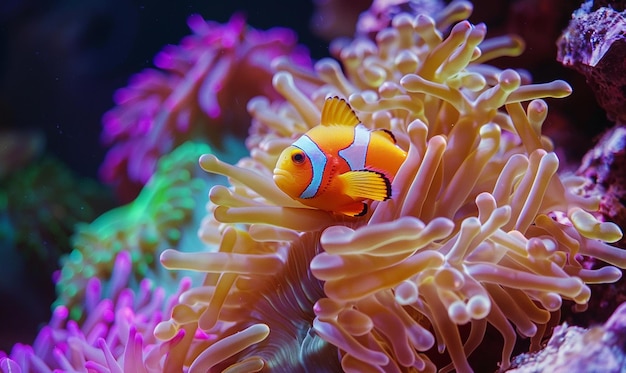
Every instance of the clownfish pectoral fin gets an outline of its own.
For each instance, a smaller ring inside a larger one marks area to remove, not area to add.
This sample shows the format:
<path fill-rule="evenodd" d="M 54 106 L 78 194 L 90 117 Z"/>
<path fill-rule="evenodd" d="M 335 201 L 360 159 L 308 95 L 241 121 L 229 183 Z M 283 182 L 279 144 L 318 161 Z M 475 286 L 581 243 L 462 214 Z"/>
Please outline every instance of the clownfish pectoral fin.
<path fill-rule="evenodd" d="M 336 97 L 327 98 L 322 109 L 321 124 L 325 126 L 334 125 L 342 125 L 355 126 L 360 123 L 358 118 L 353 110 L 345 99 L 334 96 Z"/>
<path fill-rule="evenodd" d="M 366 203 L 362 202 L 358 202 L 344 206 L 336 211 L 337 213 L 341 213 L 348 216 L 354 217 L 358 217 L 366 215 L 368 211 L 368 206 Z"/>
<path fill-rule="evenodd" d="M 365 170 L 359 170 L 357 171 L 350 171 L 338 176 L 338 179 L 342 182 L 344 189 L 344 193 L 352 198 L 358 199 L 358 198 L 382 201 L 391 197 L 391 184 L 389 179 L 383 174 L 377 171 Z"/>

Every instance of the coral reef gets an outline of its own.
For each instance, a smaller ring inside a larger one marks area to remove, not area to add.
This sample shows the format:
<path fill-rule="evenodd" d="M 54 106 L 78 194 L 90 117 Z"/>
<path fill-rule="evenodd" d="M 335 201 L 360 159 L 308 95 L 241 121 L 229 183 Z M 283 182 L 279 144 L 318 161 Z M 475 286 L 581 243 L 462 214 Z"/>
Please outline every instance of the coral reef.
<path fill-rule="evenodd" d="M 158 257 L 165 248 L 177 247 L 183 249 L 201 245 L 195 233 L 203 215 L 203 207 L 206 202 L 205 190 L 218 181 L 216 177 L 209 177 L 198 169 L 195 159 L 201 154 L 212 151 L 209 146 L 201 143 L 187 142 L 177 148 L 171 153 L 160 159 L 155 173 L 136 199 L 131 203 L 106 212 L 90 224 L 80 224 L 72 240 L 73 251 L 62 260 L 62 267 L 56 282 L 58 297 L 56 304 L 65 306 L 70 312 L 70 317 L 75 320 L 83 320 L 86 316 L 82 306 L 84 298 L 89 296 L 86 285 L 91 278 L 99 278 L 106 286 L 112 277 L 113 261 L 118 252 L 123 250 L 128 252 L 132 261 L 130 281 L 128 287 L 137 288 L 142 279 L 150 278 L 168 291 L 176 287 L 179 278 L 164 270 L 158 263 Z M 105 296 L 109 297 L 118 290 L 110 285 L 104 287 Z"/>
<path fill-rule="evenodd" d="M 298 65 L 310 65 L 309 53 L 302 47 L 297 45 L 295 35 L 291 30 L 276 28 L 266 31 L 260 31 L 247 26 L 242 16 L 235 15 L 224 25 L 204 20 L 199 14 L 188 18 L 188 24 L 193 34 L 184 38 L 179 45 L 166 47 L 155 57 L 154 62 L 158 69 L 147 69 L 131 78 L 129 86 L 118 90 L 114 97 L 117 105 L 104 115 L 102 141 L 111 147 L 101 168 L 101 176 L 107 182 L 113 184 L 123 200 L 132 200 L 154 172 L 158 159 L 186 141 L 191 140 L 208 142 L 217 149 L 225 149 L 223 138 L 230 133 L 239 137 L 245 136 L 250 120 L 244 104 L 255 95 L 277 96 L 269 84 L 273 73 L 270 63 L 276 56 L 287 56 Z"/>
<path fill-rule="evenodd" d="M 68 252 L 69 242 L 68 238 L 74 231 L 74 224 L 90 221 L 113 205 L 111 193 L 92 179 L 81 178 L 52 156 L 47 155 L 10 175 L 10 177 L 0 181 L 0 198 L 3 202 L 1 208 L 7 215 L 14 237 L 14 245 L 23 255 L 35 257 L 43 263 L 47 263 L 46 269 L 50 273 L 52 268 L 56 268 L 56 263 L 61 255 Z"/>
<path fill-rule="evenodd" d="M 531 85 L 526 75 L 484 64 L 492 58 L 521 53 L 520 40 L 508 37 L 485 40 L 486 27 L 458 20 L 468 15 L 471 4 L 457 0 L 434 16 L 401 14 L 393 18 L 391 27 L 380 31 L 374 41 L 360 37 L 333 49 L 344 68 L 330 58 L 317 62 L 313 73 L 280 62 L 272 83 L 286 101 L 256 98 L 247 105 L 254 122 L 247 144 L 252 155 L 232 167 L 211 155 L 203 155 L 199 162 L 206 171 L 229 176 L 232 188 L 214 187 L 209 194 L 213 205 L 200 233 L 206 242 L 220 242 L 219 252 L 192 252 L 164 251 L 160 260 L 166 268 L 206 272 L 204 284 L 184 292 L 170 319 L 158 325 L 157 336 L 167 340 L 189 324 L 217 337 L 192 359 L 190 371 L 278 367 L 283 361 L 276 351 L 300 350 L 298 370 L 308 368 L 310 342 L 329 352 L 312 370 L 332 369 L 338 356 L 343 371 L 435 371 L 436 352 L 446 352 L 452 362 L 442 370 L 471 371 L 467 357 L 481 342 L 489 323 L 504 337 L 499 368 L 507 368 L 517 333 L 531 338 L 531 349 L 536 349 L 565 298 L 583 306 L 591 296 L 588 284 L 617 281 L 626 262 L 626 253 L 607 244 L 623 237 L 617 225 L 595 219 L 599 198 L 580 196 L 581 177 L 558 175 L 559 162 L 550 140 L 540 134 L 548 109 L 543 97 L 566 97 L 572 90 L 563 80 Z M 371 214 L 357 220 L 303 207 L 281 193 L 272 182 L 272 170 L 280 152 L 300 134 L 319 123 L 321 104 L 330 94 L 347 98 L 366 127 L 391 130 L 408 154 L 393 183 L 393 199 L 371 204 Z M 588 256 L 612 264 L 599 269 L 586 269 L 579 259 Z M 274 308 L 271 317 L 251 306 L 263 300 Z M 317 83 L 316 90 L 303 90 L 303 83 Z M 292 258 L 305 255 L 312 257 L 310 263 Z"/>
<path fill-rule="evenodd" d="M 49 323 L 43 327 L 32 346 L 20 344 L 16 344 L 8 356 L 0 351 L 0 371 L 4 373 L 9 372 L 50 372 L 54 371 L 75 372 L 83 371 L 112 372 L 164 372 L 163 363 L 171 360 L 164 356 L 166 352 L 174 356 L 178 348 L 185 348 L 183 332 L 166 346 L 155 338 L 153 332 L 155 325 L 163 318 L 163 314 L 168 314 L 177 297 L 191 285 L 189 279 L 181 279 L 178 289 L 166 298 L 164 288 L 155 287 L 151 281 L 145 278 L 135 290 L 128 288 L 133 281 L 131 277 L 132 263 L 131 254 L 127 251 L 121 251 L 115 256 L 111 288 L 108 295 L 104 294 L 105 284 L 97 277 L 90 278 L 86 284 L 88 295 L 82 300 L 82 304 L 87 311 L 87 318 L 81 323 L 69 319 L 69 310 L 64 306 L 57 306 Z M 182 371 L 180 366 L 170 365 L 171 371 Z"/>
<path fill-rule="evenodd" d="M 49 306 L 54 298 L 54 288 L 50 280 L 61 256 L 70 251 L 70 237 L 77 223 L 89 222 L 113 205 L 113 200 L 110 192 L 93 180 L 79 176 L 56 158 L 44 152 L 44 139 L 42 133 L 4 130 L 0 135 L 0 253 L 3 259 L 0 265 L 0 297 L 11 305 L 0 310 L 0 319 L 13 321 L 0 328 L 0 349 L 8 348 L 17 341 L 27 339 L 36 334 L 39 324 L 49 319 Z"/>
<path fill-rule="evenodd" d="M 165 248 L 184 248 L 203 246 L 196 233 L 204 212 L 207 197 L 204 191 L 217 182 L 224 182 L 221 178 L 208 175 L 198 168 L 196 158 L 212 150 L 204 143 L 186 142 L 159 160 L 156 171 L 134 202 L 107 212 L 90 224 L 79 225 L 72 241 L 73 251 L 63 259 L 63 265 L 56 282 L 58 297 L 52 319 L 39 333 L 32 346 L 17 344 L 8 356 L 0 357 L 0 371 L 28 372 L 34 369 L 77 371 L 88 369 L 115 371 L 140 371 L 144 369 L 151 372 L 181 371 L 180 362 L 172 357 L 185 353 L 190 335 L 182 331 L 172 340 L 164 343 L 154 338 L 154 328 L 171 310 L 180 294 L 191 286 L 191 279 L 165 270 L 158 264 L 158 257 Z"/>
<path fill-rule="evenodd" d="M 617 282 L 626 266 L 626 252 L 610 244 L 623 239 L 620 226 L 602 219 L 603 193 L 586 184 L 592 176 L 562 172 L 553 141 L 542 132 L 551 99 L 569 97 L 572 88 L 562 80 L 536 84 L 524 70 L 504 69 L 490 64 L 495 58 L 520 56 L 524 43 L 513 35 L 488 38 L 485 24 L 470 24 L 471 3 L 457 0 L 428 14 L 398 12 L 401 8 L 372 9 L 380 22 L 351 39 L 335 40 L 330 49 L 333 56 L 309 65 L 308 55 L 297 48 L 292 34 L 280 29 L 264 32 L 249 29 L 238 15 L 222 26 L 193 15 L 188 22 L 194 34 L 175 47 L 166 48 L 154 61 L 161 70 L 147 70 L 116 95 L 120 105 L 105 115 L 105 139 L 115 144 L 103 169 L 122 191 L 144 186 L 135 201 L 104 214 L 90 225 L 80 225 L 57 279 L 58 298 L 52 318 L 31 346 L 16 344 L 10 354 L 0 352 L 0 372 L 54 371 L 141 372 L 249 372 L 253 371 L 372 372 L 492 371 L 509 369 L 515 343 L 528 338 L 530 351 L 537 351 L 559 321 L 564 303 L 583 310 L 590 301 L 592 285 Z M 366 215 L 356 217 L 310 208 L 282 193 L 272 178 L 280 153 L 319 122 L 324 101 L 333 95 L 347 100 L 362 124 L 369 129 L 390 131 L 407 155 L 392 181 L 390 200 L 369 202 Z M 245 143 L 249 155 L 234 164 L 215 148 L 232 151 L 237 142 L 224 129 L 227 123 L 239 137 L 250 122 L 240 106 L 244 103 L 252 120 Z M 622 343 L 622 307 L 604 328 L 590 330 L 581 339 L 595 339 L 605 330 L 609 342 Z M 586 160 L 603 159 L 595 180 L 612 178 L 604 158 L 619 160 L 621 144 Z M 489 355 L 471 363 L 468 357 L 485 346 L 488 333 L 499 333 Z M 563 326 L 549 346 L 567 345 Z M 515 368 L 536 357 L 515 359 Z"/>

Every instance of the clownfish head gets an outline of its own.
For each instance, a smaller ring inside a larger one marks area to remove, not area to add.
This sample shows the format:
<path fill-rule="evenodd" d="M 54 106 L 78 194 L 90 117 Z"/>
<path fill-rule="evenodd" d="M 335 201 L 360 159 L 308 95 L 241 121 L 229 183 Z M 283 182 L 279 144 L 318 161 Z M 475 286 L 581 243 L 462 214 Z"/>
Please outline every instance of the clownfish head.
<path fill-rule="evenodd" d="M 293 198 L 299 198 L 307 187 L 311 182 L 313 175 L 313 166 L 311 160 L 304 150 L 292 145 L 283 150 L 277 162 L 274 172 L 273 179 L 276 185 L 284 192 Z"/>

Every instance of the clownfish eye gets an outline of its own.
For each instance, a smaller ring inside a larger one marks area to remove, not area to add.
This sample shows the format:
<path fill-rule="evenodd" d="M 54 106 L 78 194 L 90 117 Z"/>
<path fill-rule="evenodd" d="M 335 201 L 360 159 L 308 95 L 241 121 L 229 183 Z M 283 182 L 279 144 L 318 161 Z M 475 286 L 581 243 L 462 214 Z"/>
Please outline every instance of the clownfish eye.
<path fill-rule="evenodd" d="M 303 152 L 301 151 L 294 151 L 296 152 L 292 153 L 291 158 L 294 163 L 299 165 L 304 163 L 305 159 L 305 156 Z"/>

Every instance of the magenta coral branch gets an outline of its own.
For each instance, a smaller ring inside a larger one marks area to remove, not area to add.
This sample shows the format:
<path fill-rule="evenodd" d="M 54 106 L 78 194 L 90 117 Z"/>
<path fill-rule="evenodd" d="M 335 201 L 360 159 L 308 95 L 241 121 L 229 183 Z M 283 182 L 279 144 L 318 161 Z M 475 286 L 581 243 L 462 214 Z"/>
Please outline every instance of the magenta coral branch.
<path fill-rule="evenodd" d="M 279 28 L 263 31 L 254 30 L 246 25 L 245 20 L 241 15 L 235 15 L 224 25 L 206 21 L 199 15 L 190 16 L 188 23 L 193 33 L 182 40 L 180 45 L 167 47 L 155 57 L 155 64 L 160 70 L 149 69 L 132 77 L 128 87 L 120 89 L 115 95 L 117 106 L 103 116 L 103 142 L 111 147 L 101 168 L 101 175 L 106 181 L 115 185 L 119 194 L 126 198 L 134 197 L 140 187 L 146 183 L 155 170 L 157 160 L 184 142 L 190 140 L 209 142 L 219 148 L 224 146 L 223 138 L 233 135 L 240 137 L 245 136 L 249 122 L 249 116 L 244 105 L 253 96 L 262 95 L 277 99 L 277 94 L 269 84 L 274 71 L 270 61 L 278 57 L 287 57 L 297 65 L 310 68 L 310 61 L 306 50 L 296 44 L 296 38 L 292 31 Z"/>

